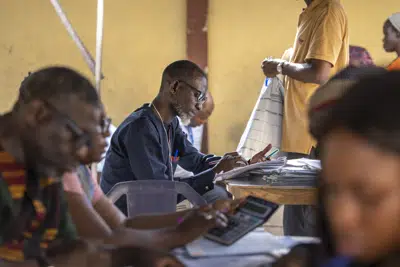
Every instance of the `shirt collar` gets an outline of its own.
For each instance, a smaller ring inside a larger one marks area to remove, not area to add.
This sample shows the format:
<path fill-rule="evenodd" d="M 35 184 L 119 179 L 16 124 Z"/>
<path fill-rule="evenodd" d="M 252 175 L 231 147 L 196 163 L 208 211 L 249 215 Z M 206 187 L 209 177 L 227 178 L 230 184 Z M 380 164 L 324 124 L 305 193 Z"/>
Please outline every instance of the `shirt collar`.
<path fill-rule="evenodd" d="M 323 3 L 334 2 L 339 2 L 340 4 L 340 0 L 313 0 L 311 4 L 306 8 L 303 9 L 303 12 L 310 12 L 316 8 L 321 4 Z"/>

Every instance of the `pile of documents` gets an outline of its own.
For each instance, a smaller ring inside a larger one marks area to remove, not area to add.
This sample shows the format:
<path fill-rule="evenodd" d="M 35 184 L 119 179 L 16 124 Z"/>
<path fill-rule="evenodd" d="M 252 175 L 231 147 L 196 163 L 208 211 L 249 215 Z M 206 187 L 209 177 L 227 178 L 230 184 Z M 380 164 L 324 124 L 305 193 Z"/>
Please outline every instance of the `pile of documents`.
<path fill-rule="evenodd" d="M 280 158 L 268 161 L 257 163 L 243 167 L 236 168 L 230 171 L 226 172 L 216 175 L 215 181 L 220 181 L 241 177 L 245 176 L 249 174 L 253 171 L 267 171 L 276 170 L 284 166 L 286 162 L 286 158 L 282 157 L 284 158 Z"/>
<path fill-rule="evenodd" d="M 232 170 L 221 174 L 217 175 L 215 181 L 221 181 L 231 179 L 250 179 L 253 177 L 260 177 L 264 180 L 266 185 L 285 187 L 315 187 L 317 184 L 317 178 L 321 169 L 321 165 L 319 160 L 313 160 L 304 158 L 292 160 L 288 160 L 284 157 L 278 159 L 255 164 L 250 165 Z"/>
<path fill-rule="evenodd" d="M 257 175 L 261 174 L 266 183 L 273 186 L 292 187 L 315 187 L 317 184 L 317 179 L 318 175 L 321 170 L 321 165 L 319 160 L 313 160 L 302 158 L 303 159 L 288 160 L 284 166 L 276 169 L 269 170 L 265 169 L 252 171 L 250 174 Z"/>

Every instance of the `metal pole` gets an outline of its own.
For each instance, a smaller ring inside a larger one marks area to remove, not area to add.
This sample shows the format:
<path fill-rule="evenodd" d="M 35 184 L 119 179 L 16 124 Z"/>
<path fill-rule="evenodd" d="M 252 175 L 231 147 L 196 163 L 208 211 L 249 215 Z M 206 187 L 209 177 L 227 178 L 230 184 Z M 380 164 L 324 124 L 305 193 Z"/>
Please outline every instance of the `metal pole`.
<path fill-rule="evenodd" d="M 73 28 L 71 24 L 61 6 L 58 0 L 50 0 L 50 1 L 54 7 L 55 10 L 60 19 L 63 24 L 80 51 L 85 61 L 89 67 L 92 73 L 95 74 L 95 62 L 89 51 L 85 46 L 75 30 Z"/>
<path fill-rule="evenodd" d="M 102 43 L 103 39 L 104 17 L 104 0 L 98 0 L 97 5 L 97 19 L 96 40 L 96 54 L 95 75 L 95 86 L 100 97 L 101 95 L 100 89 L 101 87 L 101 82 L 102 56 Z M 92 166 L 92 174 L 97 181 L 99 178 L 97 174 L 97 163 L 93 163 Z"/>
<path fill-rule="evenodd" d="M 102 42 L 103 36 L 104 14 L 104 0 L 98 0 L 97 7 L 97 17 L 96 40 L 96 62 L 94 61 L 92 56 L 79 37 L 77 33 L 73 28 L 61 6 L 58 0 L 50 0 L 54 7 L 56 12 L 61 20 L 61 21 L 77 46 L 89 67 L 91 71 L 95 76 L 95 86 L 99 96 L 101 96 L 100 91 L 101 80 L 103 77 L 101 70 L 102 58 Z M 97 163 L 92 163 L 92 174 L 96 180 L 98 179 L 97 174 Z"/>

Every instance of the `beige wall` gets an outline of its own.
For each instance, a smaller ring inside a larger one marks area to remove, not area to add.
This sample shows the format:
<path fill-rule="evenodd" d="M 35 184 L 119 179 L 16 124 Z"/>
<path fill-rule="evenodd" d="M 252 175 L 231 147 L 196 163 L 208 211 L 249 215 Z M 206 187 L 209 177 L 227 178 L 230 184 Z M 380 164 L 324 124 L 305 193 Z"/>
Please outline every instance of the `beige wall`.
<path fill-rule="evenodd" d="M 298 16 L 305 3 L 301 0 L 210 0 L 210 14 L 208 23 L 209 37 L 209 65 L 210 87 L 216 101 L 216 110 L 210 121 L 211 135 L 211 151 L 218 153 L 235 149 L 257 97 L 263 78 L 260 68 L 260 61 L 267 56 L 278 57 L 293 43 Z M 105 79 L 103 85 L 102 95 L 110 115 L 118 123 L 135 108 L 152 98 L 157 90 L 162 69 L 171 61 L 185 57 L 186 23 L 185 0 L 120 0 L 116 1 L 105 1 L 104 66 Z M 0 0 L 0 107 L 3 111 L 10 107 L 14 99 L 20 82 L 27 72 L 48 64 L 66 64 L 91 75 L 81 56 L 60 22 L 48 0 Z M 385 18 L 395 11 L 400 11 L 399 0 L 376 1 L 372 0 L 343 0 L 349 18 L 351 43 L 367 47 L 376 61 L 382 64 L 388 63 L 393 56 L 385 54 L 381 47 L 382 25 Z M 96 1 L 62 0 L 62 4 L 77 31 L 89 48 L 94 53 L 95 43 Z"/>
<path fill-rule="evenodd" d="M 263 59 L 268 56 L 280 57 L 286 48 L 290 47 L 294 40 L 299 13 L 305 5 L 303 0 L 282 0 L 278 1 L 256 0 L 210 0 L 209 32 L 209 64 L 210 88 L 216 100 L 216 109 L 210 121 L 211 134 L 210 139 L 212 151 L 218 153 L 235 150 L 258 95 L 262 83 L 264 79 L 260 69 L 260 64 Z M 394 56 L 385 54 L 382 48 L 382 26 L 385 19 L 392 13 L 400 10 L 400 2 L 396 0 L 377 1 L 373 0 L 343 0 L 349 19 L 351 44 L 364 46 L 370 51 L 375 61 L 381 64 L 387 64 Z"/>
<path fill-rule="evenodd" d="M 116 1 L 105 1 L 105 21 L 103 51 L 103 63 L 105 77 L 102 94 L 110 116 L 118 123 L 135 108 L 143 103 L 152 99 L 159 87 L 160 77 L 163 68 L 169 63 L 174 60 L 185 58 L 186 52 L 186 11 L 185 0 L 118 0 Z M 0 107 L 2 111 L 10 107 L 14 100 L 21 79 L 30 71 L 49 64 L 63 64 L 71 66 L 83 72 L 88 75 L 92 76 L 77 48 L 67 33 L 56 14 L 49 0 L 0 0 Z M 94 56 L 95 52 L 96 24 L 96 0 L 60 0 L 66 12 L 74 27 Z"/>

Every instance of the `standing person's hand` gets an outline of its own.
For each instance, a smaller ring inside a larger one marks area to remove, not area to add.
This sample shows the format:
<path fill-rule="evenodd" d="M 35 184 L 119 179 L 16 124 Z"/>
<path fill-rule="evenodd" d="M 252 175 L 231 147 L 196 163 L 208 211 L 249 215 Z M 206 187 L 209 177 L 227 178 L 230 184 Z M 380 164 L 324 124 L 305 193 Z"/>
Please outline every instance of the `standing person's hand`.
<path fill-rule="evenodd" d="M 284 63 L 284 61 L 280 59 L 275 59 L 267 58 L 261 63 L 261 67 L 265 76 L 269 78 L 272 78 L 278 75 L 279 73 L 277 69 L 277 68 L 280 63 Z"/>
<path fill-rule="evenodd" d="M 271 150 L 272 146 L 270 143 L 267 147 L 266 147 L 261 151 L 256 154 L 250 159 L 248 163 L 251 164 L 257 163 L 259 162 L 263 162 L 271 159 L 267 158 L 266 157 L 265 155 Z"/>
<path fill-rule="evenodd" d="M 224 172 L 229 171 L 237 167 L 242 167 L 248 165 L 247 161 L 236 152 L 232 152 L 224 155 L 220 161 L 213 167 L 214 172 L 218 174 L 222 171 Z"/>

